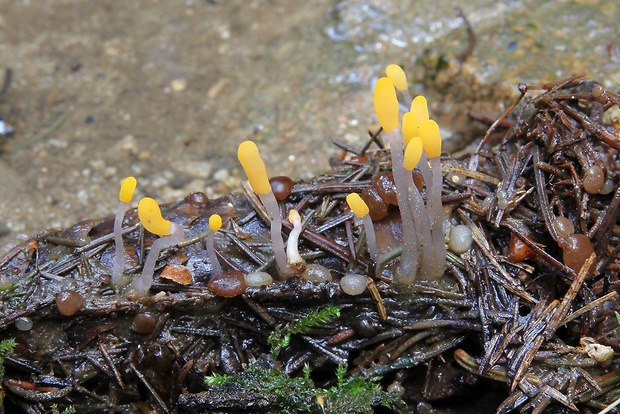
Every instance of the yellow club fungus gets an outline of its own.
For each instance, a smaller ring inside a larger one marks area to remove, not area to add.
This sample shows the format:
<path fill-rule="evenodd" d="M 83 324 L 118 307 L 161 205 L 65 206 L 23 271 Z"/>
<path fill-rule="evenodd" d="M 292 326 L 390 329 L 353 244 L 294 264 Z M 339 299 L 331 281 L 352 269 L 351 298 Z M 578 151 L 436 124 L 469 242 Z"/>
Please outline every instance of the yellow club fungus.
<path fill-rule="evenodd" d="M 155 200 L 149 197 L 145 197 L 138 203 L 138 215 L 142 224 L 147 231 L 159 236 L 166 236 L 171 234 L 172 222 L 164 219 L 158 204 Z"/>
<path fill-rule="evenodd" d="M 122 222 L 132 200 L 135 189 L 137 185 L 137 180 L 131 176 L 123 180 L 119 193 L 119 203 L 117 213 L 115 217 L 114 226 L 115 253 L 114 264 L 111 282 L 114 287 L 119 288 L 127 284 L 129 282 L 123 280 L 123 276 L 125 257 L 124 246 L 122 236 Z"/>
<path fill-rule="evenodd" d="M 146 196 L 138 204 L 138 215 L 141 222 L 146 230 L 161 237 L 153 242 L 149 253 L 144 264 L 142 273 L 139 277 L 135 278 L 132 284 L 133 289 L 140 295 L 145 295 L 151 287 L 153 280 L 155 265 L 161 250 L 167 247 L 179 244 L 183 241 L 184 236 L 184 232 L 182 228 L 179 224 L 164 219 L 159 206 L 155 200 Z"/>
<path fill-rule="evenodd" d="M 412 174 L 404 168 L 404 144 L 402 133 L 398 127 L 398 116 L 399 108 L 393 83 L 389 78 L 380 78 L 377 82 L 374 94 L 374 106 L 377 117 L 383 128 L 388 134 L 392 159 L 392 168 L 397 197 L 402 223 L 403 235 L 402 240 L 403 246 L 400 265 L 395 277 L 398 282 L 405 284 L 412 284 L 417 276 L 419 249 L 413 215 L 408 199 L 408 177 Z"/>
<path fill-rule="evenodd" d="M 403 91 L 408 89 L 408 86 L 406 76 L 402 68 L 395 64 L 391 64 L 386 67 L 385 73 L 387 77 L 392 81 L 396 89 Z"/>
<path fill-rule="evenodd" d="M 413 112 L 408 112 L 403 115 L 402 122 L 402 128 L 404 144 L 406 146 L 408 145 L 412 138 L 419 136 L 419 122 L 418 118 Z"/>
<path fill-rule="evenodd" d="M 380 124 L 386 133 L 392 132 L 399 124 L 398 118 L 399 116 L 399 106 L 393 82 L 388 77 L 381 77 L 377 82 L 375 86 L 374 97 L 374 109 Z"/>
<path fill-rule="evenodd" d="M 443 215 L 441 201 L 441 194 L 443 181 L 439 157 L 441 153 L 441 136 L 436 122 L 429 119 L 428 105 L 425 96 L 418 96 L 410 103 L 410 112 L 403 114 L 402 129 L 398 129 L 398 105 L 395 87 L 406 97 L 406 92 L 402 89 L 406 83 L 406 78 L 402 69 L 390 64 L 386 70 L 387 77 L 378 79 L 374 94 L 374 108 L 380 123 L 390 139 L 390 149 L 392 157 L 392 170 L 403 230 L 401 260 L 394 279 L 402 284 L 409 285 L 414 283 L 419 274 L 427 278 L 435 278 L 441 276 L 445 267 L 445 247 L 443 231 Z M 413 182 L 412 171 L 417 165 L 423 177 L 427 195 L 427 205 Z"/>
<path fill-rule="evenodd" d="M 418 251 L 421 256 L 418 261 L 419 267 L 423 270 L 426 266 L 433 247 L 431 244 L 431 228 L 430 219 L 421 194 L 414 182 L 412 175 L 411 173 L 406 176 L 408 194 L 407 195 L 410 208 L 413 214 L 413 219 L 416 230 L 416 234 L 418 241 Z M 404 168 L 412 173 L 414 168 L 418 165 L 423 155 L 423 146 L 421 138 L 416 136 L 410 141 L 405 150 Z"/>
<path fill-rule="evenodd" d="M 406 105 L 409 106 L 411 100 L 411 96 L 408 91 L 408 82 L 405 73 L 401 67 L 395 64 L 391 64 L 386 67 L 385 73 L 387 77 L 392 81 L 395 87 L 402 95 L 405 100 Z"/>
<path fill-rule="evenodd" d="M 410 111 L 416 115 L 421 124 L 429 119 L 429 115 L 427 101 L 425 97 L 420 95 L 413 99 L 411 104 Z"/>
<path fill-rule="evenodd" d="M 212 275 L 214 276 L 222 273 L 222 269 L 216 254 L 214 243 L 215 235 L 218 230 L 222 227 L 222 217 L 218 214 L 212 214 L 209 219 L 209 231 L 206 237 L 206 245 L 207 253 L 212 269 Z"/>
<path fill-rule="evenodd" d="M 404 162 L 404 166 L 407 170 L 412 171 L 418 164 L 422 156 L 423 150 L 423 146 L 422 142 L 420 138 L 416 136 L 410 141 L 405 150 Z"/>
<path fill-rule="evenodd" d="M 238 158 L 247 176 L 253 190 L 259 197 L 269 216 L 271 223 L 270 227 L 271 237 L 274 248 L 274 253 L 278 269 L 281 279 L 286 279 L 291 273 L 287 265 L 286 253 L 282 236 L 282 220 L 280 214 L 279 205 L 271 188 L 264 163 L 261 157 L 258 149 L 255 143 L 251 141 L 245 141 L 238 147 Z"/>
<path fill-rule="evenodd" d="M 122 182 L 120 191 L 119 192 L 119 198 L 120 202 L 126 203 L 130 203 L 133 197 L 134 192 L 137 185 L 137 181 L 135 177 L 131 176 L 128 177 Z"/>
<path fill-rule="evenodd" d="M 367 244 L 369 253 L 372 260 L 376 262 L 378 258 L 378 250 L 376 238 L 372 221 L 369 214 L 369 209 L 367 205 L 357 193 L 350 193 L 346 198 L 347 203 L 355 215 L 361 218 L 363 223 L 366 234 Z"/>
<path fill-rule="evenodd" d="M 254 192 L 260 195 L 265 195 L 272 192 L 265 165 L 261 157 L 257 145 L 252 141 L 245 141 L 238 147 L 238 158 L 247 176 L 251 186 Z"/>
<path fill-rule="evenodd" d="M 428 157 L 431 158 L 439 157 L 441 154 L 442 145 L 442 141 L 438 124 L 433 120 L 428 120 L 423 122 L 419 126 L 419 135 L 422 141 L 425 152 Z"/>

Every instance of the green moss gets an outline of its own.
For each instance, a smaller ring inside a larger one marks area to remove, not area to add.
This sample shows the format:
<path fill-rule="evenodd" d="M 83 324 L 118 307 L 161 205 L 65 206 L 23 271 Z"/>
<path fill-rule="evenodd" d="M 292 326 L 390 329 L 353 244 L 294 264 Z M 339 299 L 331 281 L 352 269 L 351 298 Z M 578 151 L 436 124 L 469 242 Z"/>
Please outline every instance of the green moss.
<path fill-rule="evenodd" d="M 62 411 L 62 413 L 59 410 L 56 404 L 55 403 L 52 407 L 52 414 L 72 414 L 76 414 L 76 412 L 72 405 L 66 408 L 66 409 Z"/>
<path fill-rule="evenodd" d="M 13 352 L 16 345 L 14 339 L 9 339 L 0 341 L 0 405 L 2 405 L 4 396 L 4 391 L 2 387 L 5 372 L 4 367 L 4 362 L 5 358 L 11 356 Z"/>
<path fill-rule="evenodd" d="M 304 317 L 291 323 L 283 328 L 279 328 L 273 331 L 268 338 L 268 342 L 271 348 L 272 359 L 276 360 L 281 350 L 289 345 L 290 341 L 291 335 L 296 334 L 302 334 L 306 332 L 310 329 L 330 322 L 340 316 L 340 310 L 337 306 L 329 305 L 324 308 L 312 311 Z"/>
<path fill-rule="evenodd" d="M 238 387 L 250 395 L 261 395 L 264 400 L 273 402 L 273 406 L 269 407 L 271 411 L 287 414 L 300 413 L 326 413 L 341 414 L 372 413 L 375 406 L 398 407 L 403 412 L 409 412 L 405 403 L 399 397 L 382 390 L 378 382 L 380 378 L 367 379 L 357 375 L 346 377 L 347 368 L 343 366 L 338 367 L 335 374 L 336 385 L 327 389 L 317 387 L 310 377 L 312 371 L 308 365 L 304 366 L 302 376 L 295 377 L 287 375 L 284 371 L 278 368 L 274 362 L 282 349 L 289 345 L 291 335 L 304 333 L 314 327 L 328 323 L 340 316 L 340 309 L 332 304 L 324 308 L 314 311 L 284 327 L 273 331 L 268 340 L 271 347 L 272 360 L 263 360 L 250 364 L 244 372 L 232 375 L 213 374 L 205 378 L 205 384 L 211 387 L 220 387 L 223 392 L 229 387 L 231 392 L 238 392 Z"/>
<path fill-rule="evenodd" d="M 339 366 L 336 372 L 337 381 L 338 385 L 325 391 L 326 395 L 325 402 L 325 412 L 336 413 L 354 412 L 357 413 L 373 413 L 372 406 L 379 406 L 392 407 L 396 405 L 403 406 L 405 402 L 399 401 L 398 397 L 383 391 L 378 383 L 379 378 L 367 379 L 357 375 L 345 378 L 346 370 L 345 366 Z"/>
<path fill-rule="evenodd" d="M 273 401 L 270 411 L 288 414 L 300 413 L 319 414 L 335 414 L 348 413 L 352 414 L 373 413 L 373 407 L 380 406 L 391 408 L 399 407 L 400 412 L 408 412 L 406 405 L 399 397 L 382 390 L 376 379 L 366 379 L 358 375 L 345 378 L 346 367 L 342 366 L 338 367 L 336 374 L 337 384 L 331 388 L 325 389 L 316 386 L 310 377 L 310 369 L 306 366 L 303 371 L 303 375 L 299 377 L 288 376 L 283 370 L 273 367 L 266 367 L 261 363 L 254 363 L 249 366 L 246 371 L 231 376 L 223 375 L 213 375 L 206 378 L 205 382 L 209 385 L 223 388 L 230 387 L 231 391 L 238 392 L 239 387 L 246 393 L 254 395 L 260 395 L 266 400 Z"/>

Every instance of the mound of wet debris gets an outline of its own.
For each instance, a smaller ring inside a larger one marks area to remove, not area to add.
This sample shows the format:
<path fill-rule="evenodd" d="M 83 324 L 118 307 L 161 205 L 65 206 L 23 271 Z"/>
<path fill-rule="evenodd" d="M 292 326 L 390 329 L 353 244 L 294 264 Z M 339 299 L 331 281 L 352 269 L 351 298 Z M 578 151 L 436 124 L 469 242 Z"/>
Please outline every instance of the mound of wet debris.
<path fill-rule="evenodd" d="M 162 209 L 165 218 L 185 229 L 183 242 L 164 249 L 156 262 L 154 282 L 145 296 L 111 284 L 115 253 L 113 219 L 84 221 L 64 230 L 46 230 L 10 249 L 0 260 L 0 353 L 4 366 L 2 390 L 5 413 L 79 412 L 257 412 L 355 413 L 360 412 L 563 412 L 570 410 L 598 412 L 620 400 L 620 340 L 618 258 L 620 250 L 618 152 L 620 148 L 619 96 L 595 82 L 575 78 L 554 84 L 519 87 L 521 96 L 489 129 L 472 153 L 458 158 L 442 157 L 443 187 L 441 192 L 448 246 L 446 270 L 442 278 L 403 285 L 395 277 L 404 248 L 400 209 L 389 201 L 393 185 L 391 158 L 387 151 L 345 156 L 333 169 L 311 181 L 295 183 L 279 202 L 282 216 L 294 208 L 302 218 L 298 247 L 304 268 L 282 278 L 276 267 L 267 211 L 251 189 L 214 200 L 198 192 Z M 137 278 L 156 236 L 144 230 L 135 209 L 127 212 L 123 225 L 125 274 Z M 369 205 L 379 253 L 375 261 L 367 251 L 368 232 L 344 200 L 349 193 L 361 193 Z M 219 213 L 225 225 L 214 236 L 215 254 L 224 272 L 217 276 L 207 250 L 211 215 Z M 352 274 L 366 285 L 354 294 L 341 281 Z M 284 238 L 288 238 L 294 224 L 284 221 Z"/>

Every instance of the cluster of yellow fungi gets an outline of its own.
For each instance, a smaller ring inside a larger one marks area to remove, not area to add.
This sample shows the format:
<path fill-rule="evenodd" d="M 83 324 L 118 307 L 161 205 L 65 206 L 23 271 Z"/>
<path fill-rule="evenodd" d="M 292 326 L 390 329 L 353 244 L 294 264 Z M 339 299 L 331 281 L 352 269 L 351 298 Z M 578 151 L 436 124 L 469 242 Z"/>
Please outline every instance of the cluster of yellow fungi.
<path fill-rule="evenodd" d="M 441 203 L 442 175 L 439 157 L 441 153 L 441 136 L 437 123 L 429 117 L 426 99 L 421 95 L 412 100 L 407 90 L 407 80 L 400 66 L 388 65 L 385 76 L 377 80 L 374 95 L 374 106 L 377 117 L 390 142 L 395 190 L 402 222 L 403 244 L 402 253 L 395 280 L 401 284 L 412 285 L 419 276 L 428 279 L 440 277 L 444 271 L 446 251 L 444 240 L 442 207 Z M 245 141 L 238 147 L 238 158 L 246 174 L 252 190 L 257 194 L 269 217 L 271 238 L 277 270 L 276 279 L 283 280 L 295 274 L 314 281 L 330 281 L 332 277 L 329 270 L 320 265 L 306 263 L 299 253 L 298 243 L 302 230 L 303 219 L 296 210 L 289 210 L 288 219 L 292 226 L 286 247 L 282 235 L 282 219 L 278 201 L 282 198 L 275 195 L 257 146 L 253 141 Z M 152 284 L 156 262 L 162 249 L 179 244 L 183 241 L 184 231 L 180 224 L 164 219 L 159 206 L 154 199 L 145 196 L 138 204 L 138 216 L 145 230 L 160 237 L 153 242 L 140 275 L 131 281 L 131 290 L 141 296 L 146 295 Z M 262 286 L 273 282 L 272 276 L 264 272 L 256 272 L 240 277 L 236 271 L 223 272 L 215 250 L 215 235 L 222 226 L 222 218 L 215 213 L 209 220 L 209 230 L 205 242 L 212 273 L 211 287 L 234 280 L 235 288 L 244 290 L 246 286 Z M 122 237 L 122 223 L 137 184 L 135 177 L 129 177 L 122 183 L 119 195 L 119 206 L 114 225 L 115 256 L 111 283 L 118 291 L 130 283 L 124 275 L 125 256 Z M 358 193 L 347 195 L 346 201 L 350 208 L 363 222 L 369 254 L 375 266 L 379 260 L 379 251 L 368 207 Z M 341 278 L 343 291 L 350 294 L 361 294 L 372 279 L 366 276 L 350 274 Z M 426 203 L 414 182 L 412 172 L 416 166 L 420 171 L 426 190 Z M 397 89 L 410 110 L 400 116 Z M 377 266 L 375 276 L 381 273 Z M 283 183 L 290 188 L 293 183 Z"/>
<path fill-rule="evenodd" d="M 407 91 L 408 82 L 402 69 L 396 65 L 389 65 L 386 70 L 386 76 L 377 80 L 374 93 L 374 108 L 380 124 L 389 137 L 392 160 L 392 169 L 399 209 L 401 217 L 403 235 L 401 260 L 394 280 L 406 285 L 412 285 L 419 276 L 426 279 L 435 279 L 441 277 L 445 268 L 446 254 L 441 197 L 443 179 L 440 162 L 442 141 L 440 131 L 436 122 L 430 118 L 426 98 L 421 95 L 412 100 Z M 412 172 L 417 165 L 426 185 L 426 205 L 420 192 L 414 183 Z M 406 101 L 411 101 L 410 110 L 402 116 L 402 123 L 399 122 L 400 108 L 396 92 L 400 91 Z"/>

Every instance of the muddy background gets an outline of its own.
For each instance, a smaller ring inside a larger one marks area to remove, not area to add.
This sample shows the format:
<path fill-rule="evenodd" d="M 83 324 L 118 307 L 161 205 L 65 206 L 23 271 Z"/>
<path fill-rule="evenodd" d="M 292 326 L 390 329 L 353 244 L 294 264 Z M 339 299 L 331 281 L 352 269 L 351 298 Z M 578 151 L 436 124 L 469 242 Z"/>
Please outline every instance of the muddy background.
<path fill-rule="evenodd" d="M 173 201 L 192 191 L 205 191 L 211 198 L 236 189 L 241 176 L 236 157 L 237 144 L 249 138 L 258 142 L 271 175 L 287 174 L 297 179 L 309 178 L 329 166 L 329 158 L 341 154 L 330 140 L 334 138 L 361 147 L 374 120 L 369 85 L 387 63 L 399 63 L 407 69 L 414 92 L 426 93 L 452 150 L 480 133 L 465 120 L 468 109 L 483 112 L 494 118 L 501 112 L 520 82 L 542 82 L 584 72 L 617 91 L 620 80 L 620 5 L 614 0 L 592 0 L 548 2 L 478 0 L 461 5 L 475 32 L 477 45 L 463 66 L 455 58 L 467 48 L 468 33 L 451 0 L 430 2 L 365 0 L 265 1 L 23 1 L 0 0 L 0 70 L 12 69 L 12 82 L 0 102 L 0 118 L 15 128 L 14 134 L 0 136 L 0 246 L 52 226 L 66 226 L 81 219 L 112 215 L 116 207 L 119 182 L 129 174 L 138 177 L 137 199 L 148 194 L 161 202 Z"/>

